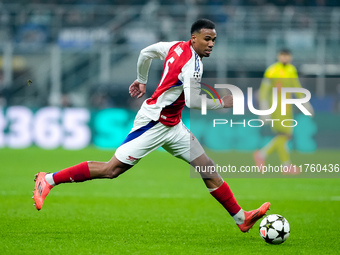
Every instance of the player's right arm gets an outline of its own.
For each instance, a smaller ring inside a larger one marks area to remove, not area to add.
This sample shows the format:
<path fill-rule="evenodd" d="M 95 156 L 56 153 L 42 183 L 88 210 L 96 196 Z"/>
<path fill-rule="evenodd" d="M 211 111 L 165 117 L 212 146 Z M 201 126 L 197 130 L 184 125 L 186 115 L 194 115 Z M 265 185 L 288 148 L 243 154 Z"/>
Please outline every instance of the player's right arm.
<path fill-rule="evenodd" d="M 145 94 L 146 90 L 146 84 L 138 82 L 138 80 L 136 80 L 130 85 L 129 89 L 129 93 L 131 97 L 135 97 L 139 98 L 143 96 Z"/>
<path fill-rule="evenodd" d="M 148 79 L 148 74 L 152 59 L 156 59 L 155 58 L 163 60 L 165 59 L 170 49 L 177 41 L 173 41 L 175 42 L 161 42 L 154 44 L 151 45 L 141 50 L 137 63 L 137 80 L 139 83 L 146 84 Z"/>
<path fill-rule="evenodd" d="M 152 59 L 156 59 L 155 58 L 164 60 L 166 57 L 170 49 L 177 41 L 172 42 L 160 42 L 149 46 L 141 50 L 137 63 L 137 79 L 130 85 L 129 90 L 130 96 L 133 97 L 137 96 L 137 99 L 141 97 L 145 94 L 146 90 L 146 85 L 148 78 L 148 74 Z"/>

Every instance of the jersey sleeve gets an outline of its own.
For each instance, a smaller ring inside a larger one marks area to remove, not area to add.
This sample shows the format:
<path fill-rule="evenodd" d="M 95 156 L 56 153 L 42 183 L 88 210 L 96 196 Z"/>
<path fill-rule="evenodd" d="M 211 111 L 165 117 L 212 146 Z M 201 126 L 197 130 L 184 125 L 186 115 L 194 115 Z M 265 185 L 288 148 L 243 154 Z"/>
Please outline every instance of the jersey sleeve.
<path fill-rule="evenodd" d="M 193 63 L 188 63 L 182 68 L 183 86 L 185 98 L 185 103 L 188 108 L 195 109 L 201 109 L 201 89 L 200 78 L 194 77 L 194 67 L 190 66 Z M 215 100 L 207 98 L 206 101 L 207 105 L 207 109 L 211 110 L 220 109 L 224 107 L 224 103 L 221 104 L 219 100 Z"/>
<path fill-rule="evenodd" d="M 146 84 L 148 79 L 148 74 L 152 59 L 159 59 L 164 60 L 166 57 L 170 49 L 173 45 L 177 43 L 177 41 L 172 41 L 174 42 L 161 42 L 154 44 L 151 45 L 141 50 L 137 63 L 137 81 L 141 83 Z"/>
<path fill-rule="evenodd" d="M 292 65 L 292 72 L 291 70 L 292 75 L 291 75 L 293 79 L 292 78 L 292 83 L 293 87 L 300 88 L 302 88 L 302 86 L 299 80 L 297 71 L 295 67 L 295 66 Z M 311 115 L 314 115 L 314 110 L 310 102 L 306 102 L 305 104 L 304 102 L 304 107 L 309 111 Z M 305 94 L 303 93 L 294 93 L 294 96 L 297 98 L 301 98 L 305 97 Z"/>
<path fill-rule="evenodd" d="M 274 64 L 270 66 L 265 70 L 264 77 L 265 78 L 269 79 L 274 77 L 275 69 L 275 64 Z"/>
<path fill-rule="evenodd" d="M 260 109 L 268 109 L 269 107 L 269 93 L 272 87 L 272 83 L 271 80 L 273 73 L 273 68 L 272 66 L 268 68 L 267 68 L 264 74 L 264 76 L 261 83 L 259 91 L 259 103 Z"/>
<path fill-rule="evenodd" d="M 298 77 L 298 74 L 296 69 L 295 66 L 292 65 L 291 68 L 291 76 L 292 80 L 291 83 L 292 87 L 299 88 L 301 88 L 302 87 Z M 300 98 L 304 97 L 304 94 L 302 93 L 294 93 L 294 94 L 296 98 Z"/>
<path fill-rule="evenodd" d="M 295 66 L 291 65 L 291 78 L 298 78 L 298 74 L 296 69 Z"/>

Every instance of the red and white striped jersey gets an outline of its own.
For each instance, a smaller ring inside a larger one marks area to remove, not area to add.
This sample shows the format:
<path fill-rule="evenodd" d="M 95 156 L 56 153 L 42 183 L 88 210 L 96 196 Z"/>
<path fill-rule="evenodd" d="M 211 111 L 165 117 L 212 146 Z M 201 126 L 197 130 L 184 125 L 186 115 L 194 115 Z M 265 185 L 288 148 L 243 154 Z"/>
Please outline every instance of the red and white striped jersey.
<path fill-rule="evenodd" d="M 151 45 L 142 50 L 138 60 L 137 69 L 137 80 L 142 83 L 146 84 L 148 73 L 152 58 L 156 58 L 165 59 L 162 77 L 153 95 L 145 101 L 140 109 L 141 113 L 153 120 L 158 121 L 167 126 L 175 126 L 180 122 L 183 108 L 185 104 L 189 107 L 194 104 L 196 108 L 200 108 L 200 86 L 199 82 L 202 76 L 203 70 L 203 64 L 201 59 L 194 50 L 191 45 L 191 40 L 184 42 L 162 42 Z M 216 105 L 212 102 L 208 102 L 207 109 L 215 109 L 222 108 L 224 105 Z M 193 88 L 198 90 L 194 93 L 190 92 Z M 199 97 L 190 99 L 193 94 Z"/>

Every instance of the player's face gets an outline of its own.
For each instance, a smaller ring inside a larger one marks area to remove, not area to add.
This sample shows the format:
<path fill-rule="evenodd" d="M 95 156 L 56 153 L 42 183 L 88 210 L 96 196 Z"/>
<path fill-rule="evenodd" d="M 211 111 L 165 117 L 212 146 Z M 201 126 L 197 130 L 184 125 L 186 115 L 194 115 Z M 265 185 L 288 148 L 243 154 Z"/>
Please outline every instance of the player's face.
<path fill-rule="evenodd" d="M 205 57 L 209 57 L 214 46 L 217 34 L 215 29 L 208 29 L 202 28 L 199 33 L 196 33 L 192 34 L 191 39 L 192 45 L 195 51 L 201 58 Z"/>
<path fill-rule="evenodd" d="M 289 54 L 282 54 L 282 53 L 278 55 L 278 61 L 285 65 L 289 63 L 291 63 L 292 59 L 292 56 Z"/>

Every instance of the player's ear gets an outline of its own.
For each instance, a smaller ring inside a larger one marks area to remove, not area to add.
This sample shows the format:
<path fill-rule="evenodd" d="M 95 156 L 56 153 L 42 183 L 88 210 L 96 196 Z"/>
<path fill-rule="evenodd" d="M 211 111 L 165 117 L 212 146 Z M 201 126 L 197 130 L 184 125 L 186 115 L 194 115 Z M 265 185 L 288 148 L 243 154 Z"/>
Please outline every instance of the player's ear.
<path fill-rule="evenodd" d="M 195 42 L 197 37 L 195 33 L 194 32 L 191 36 L 191 41 L 192 43 Z"/>

